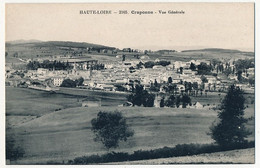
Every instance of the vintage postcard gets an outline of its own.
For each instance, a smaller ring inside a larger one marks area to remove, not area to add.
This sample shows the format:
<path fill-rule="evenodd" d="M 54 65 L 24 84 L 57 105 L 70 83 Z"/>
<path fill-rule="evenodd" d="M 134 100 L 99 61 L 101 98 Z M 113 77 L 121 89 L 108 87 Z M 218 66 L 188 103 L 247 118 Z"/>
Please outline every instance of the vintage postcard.
<path fill-rule="evenodd" d="M 130 165 L 235 164 L 255 165 L 255 6 L 255 2 L 187 3 L 162 3 L 117 3 L 5 3 L 5 87 L 5 165 Z"/>

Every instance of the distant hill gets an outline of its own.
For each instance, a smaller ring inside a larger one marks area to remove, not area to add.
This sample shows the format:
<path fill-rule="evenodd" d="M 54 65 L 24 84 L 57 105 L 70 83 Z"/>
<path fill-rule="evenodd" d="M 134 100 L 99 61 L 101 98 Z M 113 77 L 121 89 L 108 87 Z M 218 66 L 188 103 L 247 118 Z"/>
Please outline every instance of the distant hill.
<path fill-rule="evenodd" d="M 207 48 L 203 49 L 191 50 L 184 50 L 181 52 L 215 52 L 230 53 L 254 53 L 252 52 L 246 52 L 238 50 L 230 49 L 213 48 Z"/>
<path fill-rule="evenodd" d="M 63 47 L 80 48 L 88 48 L 105 49 L 115 49 L 115 47 L 112 47 L 100 45 L 83 42 L 79 42 L 63 41 L 49 41 L 43 42 L 45 41 L 31 40 L 18 40 L 14 41 L 6 42 L 6 46 L 8 46 L 8 47 L 13 45 L 26 46 L 29 44 L 34 47 Z"/>
<path fill-rule="evenodd" d="M 254 57 L 255 55 L 255 53 L 253 52 L 242 51 L 238 50 L 230 49 L 212 48 L 205 48 L 205 49 L 189 50 L 183 50 L 182 53 L 198 53 L 205 54 L 209 53 L 214 54 L 212 53 L 218 54 L 222 54 L 223 56 L 226 55 L 241 55 L 250 57 Z"/>
<path fill-rule="evenodd" d="M 5 43 L 10 44 L 21 44 L 32 43 L 36 43 L 41 42 L 43 41 L 33 39 L 29 40 L 24 40 L 22 39 L 20 40 L 8 41 Z"/>

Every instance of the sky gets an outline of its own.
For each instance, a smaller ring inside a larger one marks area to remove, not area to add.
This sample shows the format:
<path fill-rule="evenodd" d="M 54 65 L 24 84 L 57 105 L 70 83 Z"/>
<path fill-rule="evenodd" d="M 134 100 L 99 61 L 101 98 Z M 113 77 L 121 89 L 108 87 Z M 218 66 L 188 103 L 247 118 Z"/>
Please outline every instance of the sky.
<path fill-rule="evenodd" d="M 123 48 L 129 47 L 139 49 L 149 49 L 153 50 L 162 49 L 175 49 L 177 50 L 203 48 L 215 48 L 238 49 L 246 51 L 254 51 L 254 3 L 161 3 L 153 4 L 145 3 L 125 4 L 107 3 L 95 4 L 91 4 L 6 4 L 6 41 L 11 41 L 23 39 L 28 40 L 33 39 L 45 41 L 66 41 L 85 42 L 110 46 L 112 47 Z M 111 10 L 112 14 L 107 15 L 87 14 L 79 14 L 81 10 Z M 159 10 L 167 11 L 172 10 L 184 11 L 186 14 L 159 14 Z M 153 15 L 143 15 L 131 14 L 131 10 L 140 11 L 154 11 Z M 128 15 L 118 14 L 119 10 L 128 10 Z"/>

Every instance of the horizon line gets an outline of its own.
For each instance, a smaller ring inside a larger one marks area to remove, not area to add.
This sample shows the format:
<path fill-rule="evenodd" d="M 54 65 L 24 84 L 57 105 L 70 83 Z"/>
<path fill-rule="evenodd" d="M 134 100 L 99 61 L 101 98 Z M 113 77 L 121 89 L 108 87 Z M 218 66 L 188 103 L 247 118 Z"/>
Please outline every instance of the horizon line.
<path fill-rule="evenodd" d="M 28 39 L 19 39 L 15 40 L 5 40 L 5 43 L 9 43 L 23 41 L 26 43 L 27 40 L 29 44 L 30 42 L 28 41 L 32 41 L 37 42 L 35 41 L 44 42 L 67 42 L 82 43 L 86 43 L 91 44 L 104 46 L 114 48 L 121 49 L 125 48 L 129 48 L 141 50 L 149 50 L 153 51 L 164 50 L 173 50 L 177 51 L 194 50 L 212 49 L 220 49 L 233 50 L 237 50 L 241 52 L 255 52 L 255 46 L 252 48 L 243 48 L 239 47 L 235 48 L 225 48 L 221 47 L 203 46 L 184 46 L 186 45 L 180 46 L 182 45 L 176 46 L 164 46 L 166 47 L 160 46 L 153 46 L 151 45 L 149 49 L 149 46 L 131 47 L 122 47 L 124 48 L 119 47 L 115 47 L 109 46 L 105 44 L 101 44 L 93 43 L 85 41 L 81 41 L 63 40 L 46 40 L 30 39 L 26 40 Z M 182 48 L 189 48 L 191 49 L 187 49 L 181 50 L 173 49 L 173 47 Z M 152 48 L 158 48 L 156 49 L 150 49 Z M 22 45 L 22 42 L 21 43 Z M 158 49 L 159 48 L 161 49 Z"/>

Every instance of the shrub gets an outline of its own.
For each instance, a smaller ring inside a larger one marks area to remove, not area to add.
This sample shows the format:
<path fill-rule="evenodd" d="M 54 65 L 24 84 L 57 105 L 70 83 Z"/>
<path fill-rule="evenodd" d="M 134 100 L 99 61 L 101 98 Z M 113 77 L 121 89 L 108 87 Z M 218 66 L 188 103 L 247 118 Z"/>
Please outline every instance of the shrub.
<path fill-rule="evenodd" d="M 77 84 L 76 83 L 76 82 L 70 79 L 65 79 L 60 86 L 61 87 L 68 87 L 75 88 Z"/>

